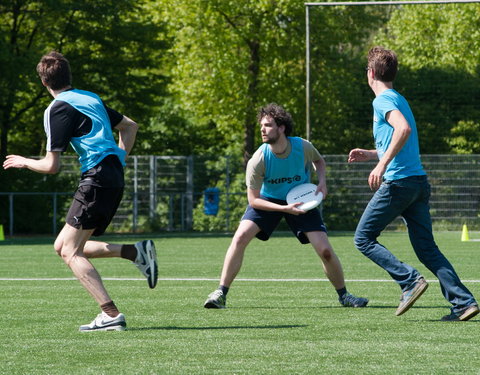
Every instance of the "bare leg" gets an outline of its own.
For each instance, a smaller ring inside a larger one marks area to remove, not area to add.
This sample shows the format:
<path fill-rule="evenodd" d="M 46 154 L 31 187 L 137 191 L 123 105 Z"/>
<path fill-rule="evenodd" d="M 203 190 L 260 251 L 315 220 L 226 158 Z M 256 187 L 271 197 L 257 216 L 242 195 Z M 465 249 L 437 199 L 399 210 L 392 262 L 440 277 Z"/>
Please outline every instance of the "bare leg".
<path fill-rule="evenodd" d="M 221 285 L 228 287 L 231 285 L 241 268 L 245 250 L 250 242 L 261 229 L 253 222 L 249 220 L 242 220 L 238 228 L 237 229 L 225 256 L 220 282 Z"/>
<path fill-rule="evenodd" d="M 321 259 L 325 274 L 336 290 L 340 289 L 345 287 L 345 283 L 343 271 L 340 261 L 329 242 L 326 232 L 317 231 L 305 233 L 307 236 L 310 242 Z"/>
<path fill-rule="evenodd" d="M 110 244 L 105 242 L 88 240 L 85 244 L 83 251 L 85 256 L 88 258 L 100 258 L 117 257 L 121 257 L 121 249 L 123 245 L 119 244 Z"/>
<path fill-rule="evenodd" d="M 100 306 L 111 301 L 110 298 L 97 271 L 84 254 L 83 249 L 87 241 L 95 230 L 89 230 L 77 229 L 66 223 L 56 240 L 54 245 L 55 249 L 72 271 L 84 287 L 92 296 Z"/>
<path fill-rule="evenodd" d="M 122 244 L 111 244 L 104 242 L 100 241 L 86 240 L 83 250 L 83 254 L 88 258 L 100 258 L 117 257 L 121 257 L 121 252 Z M 57 238 L 55 242 L 55 248 L 61 248 L 65 234 L 66 230 L 66 225 L 60 233 Z"/>

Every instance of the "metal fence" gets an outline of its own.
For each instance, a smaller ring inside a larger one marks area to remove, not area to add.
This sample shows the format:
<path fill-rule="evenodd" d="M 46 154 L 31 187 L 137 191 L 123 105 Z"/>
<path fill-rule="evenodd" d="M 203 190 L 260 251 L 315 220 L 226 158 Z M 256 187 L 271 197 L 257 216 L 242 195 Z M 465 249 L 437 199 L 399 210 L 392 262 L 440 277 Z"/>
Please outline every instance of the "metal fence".
<path fill-rule="evenodd" d="M 463 224 L 467 224 L 475 228 L 480 228 L 480 209 L 479 205 L 480 197 L 480 155 L 422 155 L 422 163 L 428 175 L 429 181 L 432 187 L 432 192 L 430 201 L 432 220 L 435 229 L 452 230 L 461 230 Z M 350 216 L 344 219 L 348 222 L 353 216 L 355 225 L 372 195 L 367 183 L 368 175 L 375 165 L 373 162 L 363 163 L 347 164 L 345 156 L 325 156 L 329 169 L 329 183 L 330 195 L 328 205 L 328 211 L 335 216 L 335 211 L 349 212 Z M 399 229 L 404 228 L 403 220 L 399 219 L 390 225 L 389 229 Z M 352 230 L 351 222 L 346 229 Z M 325 219 L 328 223 L 328 215 Z"/>
<path fill-rule="evenodd" d="M 189 156 L 131 156 L 128 161 L 126 171 L 126 186 L 124 198 L 110 227 L 109 232 L 144 232 L 167 231 L 233 231 L 245 209 L 246 199 L 242 161 L 227 157 Z M 423 155 L 422 160 L 432 186 L 431 209 L 435 229 L 460 230 L 463 223 L 475 229 L 480 227 L 479 207 L 480 201 L 480 155 Z M 347 155 L 325 155 L 329 194 L 323 205 L 324 218 L 330 230 L 353 230 L 365 206 L 372 195 L 366 180 L 375 163 L 346 164 Z M 2 207 L 8 207 L 8 214 L 3 215 L 5 232 L 11 236 L 17 233 L 39 233 L 37 228 L 16 230 L 28 214 L 28 200 L 45 200 L 46 204 L 44 215 L 51 224 L 51 233 L 56 234 L 63 223 L 63 219 L 69 206 L 72 193 L 63 191 L 53 192 L 24 191 L 20 192 L 0 192 L 0 201 L 4 200 Z M 204 214 L 204 191 L 210 187 L 219 187 L 219 213 L 215 216 Z M 75 186 L 79 174 L 76 157 L 64 157 L 62 173 L 64 179 L 71 179 L 71 186 Z M 403 220 L 395 220 L 388 229 L 404 229 Z"/>

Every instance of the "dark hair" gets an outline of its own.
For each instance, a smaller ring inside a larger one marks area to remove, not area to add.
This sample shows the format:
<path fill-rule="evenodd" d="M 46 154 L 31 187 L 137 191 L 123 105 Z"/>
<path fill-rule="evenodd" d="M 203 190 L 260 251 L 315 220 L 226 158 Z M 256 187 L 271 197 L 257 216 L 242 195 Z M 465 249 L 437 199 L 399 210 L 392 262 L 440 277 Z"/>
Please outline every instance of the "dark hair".
<path fill-rule="evenodd" d="M 368 53 L 368 67 L 374 70 L 374 79 L 384 82 L 393 82 L 395 78 L 397 71 L 398 67 L 398 63 L 396 54 L 392 50 L 388 50 L 380 46 L 377 46 L 370 49 Z"/>
<path fill-rule="evenodd" d="M 269 116 L 273 118 L 278 127 L 283 125 L 285 129 L 284 133 L 287 137 L 292 133 L 294 124 L 292 117 L 283 107 L 274 103 L 271 103 L 259 109 L 257 117 L 259 123 L 265 116 Z"/>
<path fill-rule="evenodd" d="M 41 80 L 50 88 L 54 90 L 58 90 L 70 86 L 72 81 L 70 66 L 68 61 L 60 52 L 52 51 L 42 57 L 40 61 L 37 65 L 37 72 L 39 75 Z"/>

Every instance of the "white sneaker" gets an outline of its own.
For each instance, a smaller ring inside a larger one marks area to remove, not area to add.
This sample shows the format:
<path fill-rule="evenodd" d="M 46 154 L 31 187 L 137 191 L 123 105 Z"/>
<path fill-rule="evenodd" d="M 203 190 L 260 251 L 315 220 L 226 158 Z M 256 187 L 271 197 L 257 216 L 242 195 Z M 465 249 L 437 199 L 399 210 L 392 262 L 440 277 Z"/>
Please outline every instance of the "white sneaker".
<path fill-rule="evenodd" d="M 108 315 L 104 312 L 98 314 L 96 318 L 89 324 L 80 326 L 79 330 L 82 332 L 97 331 L 124 331 L 126 328 L 126 323 L 124 315 L 121 312 L 117 317 L 113 318 Z"/>
<path fill-rule="evenodd" d="M 137 267 L 147 279 L 149 287 L 153 289 L 157 285 L 158 273 L 157 258 L 155 246 L 152 240 L 145 240 L 136 243 L 135 246 L 137 250 L 137 255 L 136 259 L 134 263 Z"/>

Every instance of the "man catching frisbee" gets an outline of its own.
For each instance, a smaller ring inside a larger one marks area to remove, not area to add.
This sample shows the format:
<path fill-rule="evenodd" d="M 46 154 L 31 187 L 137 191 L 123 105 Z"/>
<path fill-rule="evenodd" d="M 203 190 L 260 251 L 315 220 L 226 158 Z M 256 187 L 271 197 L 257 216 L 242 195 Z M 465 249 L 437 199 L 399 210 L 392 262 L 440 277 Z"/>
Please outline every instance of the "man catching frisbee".
<path fill-rule="evenodd" d="M 341 264 L 328 240 L 327 233 L 320 211 L 315 208 L 309 211 L 298 209 L 302 202 L 287 204 L 286 199 L 287 193 L 295 186 L 309 182 L 312 165 L 315 169 L 318 179 L 317 193 L 321 192 L 325 198 L 327 191 L 324 159 L 310 142 L 297 137 L 291 137 L 293 122 L 291 115 L 280 106 L 275 104 L 270 104 L 260 109 L 258 116 L 263 144 L 254 154 L 248 162 L 246 176 L 248 206 L 228 249 L 225 258 L 218 289 L 210 294 L 204 304 L 204 308 L 225 308 L 227 294 L 232 283 L 240 270 L 247 245 L 255 237 L 263 241 L 267 241 L 283 217 L 301 244 L 311 243 L 323 264 L 324 272 L 337 292 L 341 304 L 346 307 L 366 307 L 368 299 L 355 296 L 347 292 Z"/>

